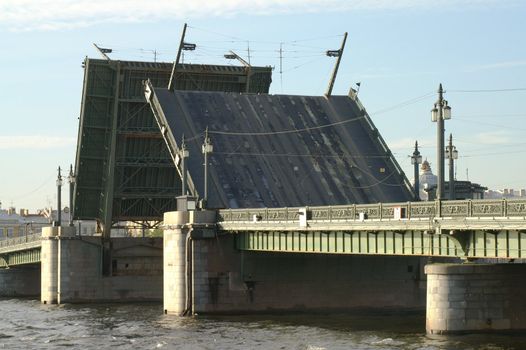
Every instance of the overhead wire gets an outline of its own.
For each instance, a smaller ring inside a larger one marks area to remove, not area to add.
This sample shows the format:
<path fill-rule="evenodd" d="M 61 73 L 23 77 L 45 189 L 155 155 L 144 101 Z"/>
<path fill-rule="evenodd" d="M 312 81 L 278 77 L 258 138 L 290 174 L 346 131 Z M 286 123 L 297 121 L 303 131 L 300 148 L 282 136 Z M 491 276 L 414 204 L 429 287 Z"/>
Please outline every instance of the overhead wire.
<path fill-rule="evenodd" d="M 387 155 L 363 155 L 357 156 L 342 154 L 304 154 L 282 153 L 268 153 L 246 152 L 213 152 L 219 154 L 230 156 L 235 156 L 239 155 L 248 156 L 278 157 L 299 157 L 316 158 L 321 157 L 325 158 L 350 159 L 372 159 L 391 158 Z"/>
<path fill-rule="evenodd" d="M 505 128 L 515 130 L 526 131 L 526 129 L 520 128 L 515 127 L 517 126 L 508 126 L 500 124 L 491 123 L 480 121 L 476 120 L 478 121 L 467 120 L 460 117 L 458 117 L 455 119 L 454 120 L 466 123 L 470 123 L 481 124 L 496 127 L 501 128 Z"/>
<path fill-rule="evenodd" d="M 526 88 L 520 87 L 518 88 L 513 88 L 493 89 L 475 89 L 471 90 L 449 89 L 445 91 L 447 92 L 460 93 L 483 93 L 504 92 L 509 92 L 526 91 Z"/>
<path fill-rule="evenodd" d="M 18 200 L 22 198 L 24 198 L 37 192 L 46 186 L 51 180 L 55 175 L 56 174 L 52 174 L 47 178 L 38 186 L 32 190 L 23 194 L 19 195 L 15 197 L 10 198 L 10 200 Z"/>
<path fill-rule="evenodd" d="M 209 130 L 209 134 L 213 134 L 235 136 L 264 136 L 297 133 L 321 129 L 347 123 L 366 118 L 366 113 L 361 116 L 350 118 L 345 120 L 327 124 L 316 126 L 299 129 L 294 129 L 277 131 L 267 132 L 235 132 L 215 130 Z M 388 112 L 395 109 L 404 107 L 411 104 L 418 102 L 424 98 L 428 97 L 430 93 L 408 100 L 390 107 L 372 113 L 371 115 L 375 115 Z"/>

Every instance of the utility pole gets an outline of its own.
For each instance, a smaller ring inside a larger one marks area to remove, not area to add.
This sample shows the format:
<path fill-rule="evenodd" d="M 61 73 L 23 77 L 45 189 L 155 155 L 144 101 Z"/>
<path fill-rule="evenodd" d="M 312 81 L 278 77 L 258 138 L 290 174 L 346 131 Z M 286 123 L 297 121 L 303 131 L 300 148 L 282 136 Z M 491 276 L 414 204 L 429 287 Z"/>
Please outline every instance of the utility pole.
<path fill-rule="evenodd" d="M 449 140 L 449 144 L 446 148 L 446 156 L 449 160 L 449 198 L 450 200 L 454 200 L 456 196 L 455 193 L 455 188 L 454 165 L 454 160 L 458 159 L 458 151 L 457 151 L 455 146 L 453 146 L 452 141 L 452 134 L 450 134 Z"/>
<path fill-rule="evenodd" d="M 418 202 L 420 200 L 419 175 L 419 166 L 422 162 L 422 157 L 418 149 L 418 143 L 419 142 L 415 141 L 415 149 L 412 156 L 411 157 L 411 162 L 414 166 L 414 186 L 415 198 Z"/>
<path fill-rule="evenodd" d="M 63 183 L 63 180 L 61 174 L 61 169 L 59 165 L 58 170 L 58 174 L 56 182 L 57 188 L 57 220 L 55 224 L 55 226 L 60 227 L 61 225 L 61 187 Z"/>
<path fill-rule="evenodd" d="M 337 57 L 337 60 L 330 80 L 329 85 L 325 94 L 326 98 L 331 96 L 334 84 L 343 53 L 348 33 L 346 32 L 345 31 L 341 47 L 339 50 L 330 50 L 326 52 L 326 55 L 330 57 Z"/>
<path fill-rule="evenodd" d="M 250 47 L 250 43 L 251 42 L 247 41 L 247 53 L 248 63 L 250 66 L 251 58 Z"/>
<path fill-rule="evenodd" d="M 451 109 L 448 105 L 447 101 L 443 99 L 443 90 L 441 83 L 438 90 L 438 100 L 431 111 L 432 117 L 432 121 L 437 123 L 437 186 L 436 199 L 442 199 L 444 194 L 444 162 L 445 164 L 444 155 L 444 121 L 451 118 Z"/>
<path fill-rule="evenodd" d="M 283 72 L 282 65 L 283 52 L 282 48 L 283 44 L 281 41 L 280 44 L 279 57 L 280 69 L 279 71 L 280 77 L 281 93 L 283 93 L 283 81 L 282 76 Z"/>
<path fill-rule="evenodd" d="M 202 208 L 206 208 L 208 196 L 208 154 L 213 152 L 213 146 L 210 139 L 208 135 L 208 126 L 205 131 L 205 137 L 204 142 L 202 146 L 202 152 L 204 156 L 204 186 L 203 203 Z"/>

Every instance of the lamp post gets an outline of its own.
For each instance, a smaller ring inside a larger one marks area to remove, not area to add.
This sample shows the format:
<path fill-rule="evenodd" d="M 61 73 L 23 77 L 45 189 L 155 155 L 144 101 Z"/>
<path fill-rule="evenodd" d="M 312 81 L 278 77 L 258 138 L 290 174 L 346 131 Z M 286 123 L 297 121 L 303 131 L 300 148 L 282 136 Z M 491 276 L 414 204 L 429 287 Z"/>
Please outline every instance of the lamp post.
<path fill-rule="evenodd" d="M 186 179 L 186 175 L 187 175 L 185 159 L 189 156 L 189 152 L 186 148 L 184 135 L 183 133 L 181 147 L 179 156 L 181 157 L 181 162 L 182 182 L 182 194 L 183 196 L 187 194 L 186 185 L 187 180 Z"/>
<path fill-rule="evenodd" d="M 418 149 L 418 143 L 419 142 L 415 141 L 415 149 L 412 156 L 411 157 L 411 162 L 414 166 L 414 184 L 415 198 L 416 200 L 420 200 L 419 177 L 419 169 L 418 171 L 419 166 L 422 162 L 422 157 Z"/>
<path fill-rule="evenodd" d="M 69 201 L 70 209 L 69 216 L 70 214 L 69 222 L 69 226 L 73 226 L 73 211 L 74 213 L 73 207 L 73 203 L 74 185 L 76 181 L 76 177 L 74 174 L 73 169 L 71 164 L 70 166 L 70 170 L 68 178 L 69 186 Z"/>
<path fill-rule="evenodd" d="M 208 154 L 213 152 L 213 146 L 210 139 L 208 135 L 208 126 L 205 131 L 205 137 L 204 142 L 202 146 L 202 152 L 204 156 L 204 187 L 203 204 L 203 208 L 206 208 L 206 206 L 208 195 Z"/>
<path fill-rule="evenodd" d="M 55 226 L 60 227 L 61 225 L 61 187 L 63 183 L 63 179 L 61 175 L 61 169 L 59 165 L 58 170 L 58 174 L 56 182 L 57 188 L 57 220 Z"/>
<path fill-rule="evenodd" d="M 455 197 L 455 190 L 454 167 L 454 160 L 458 159 L 458 152 L 455 146 L 453 146 L 452 141 L 452 135 L 450 134 L 449 140 L 449 144 L 446 148 L 446 156 L 449 160 L 449 199 L 454 201 Z"/>
<path fill-rule="evenodd" d="M 438 101 L 434 105 L 434 107 L 431 111 L 432 121 L 437 123 L 437 177 L 438 175 L 436 198 L 441 200 L 443 196 L 444 186 L 444 121 L 450 119 L 451 119 L 451 109 L 448 105 L 447 101 L 443 99 L 443 91 L 442 84 L 440 84 L 438 92 L 439 96 Z"/>

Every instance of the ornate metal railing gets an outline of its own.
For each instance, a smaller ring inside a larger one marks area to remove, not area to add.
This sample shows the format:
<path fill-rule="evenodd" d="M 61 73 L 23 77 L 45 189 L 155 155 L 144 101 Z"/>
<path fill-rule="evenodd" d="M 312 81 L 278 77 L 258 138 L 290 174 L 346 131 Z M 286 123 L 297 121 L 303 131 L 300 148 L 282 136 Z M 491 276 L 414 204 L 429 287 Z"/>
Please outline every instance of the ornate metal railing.
<path fill-rule="evenodd" d="M 24 235 L 22 236 L 11 238 L 0 240 L 0 248 L 4 248 L 14 246 L 31 242 L 40 241 L 42 237 L 40 233 L 36 233 L 34 234 Z"/>
<path fill-rule="evenodd" d="M 302 210 L 307 216 L 308 221 L 342 221 L 375 219 L 379 220 L 390 219 L 402 219 L 448 217 L 526 217 L 526 199 L 512 200 L 503 199 L 501 200 L 460 200 L 450 201 L 438 200 L 430 202 L 381 203 L 375 204 L 356 204 L 336 206 L 321 206 L 305 207 L 275 208 L 227 209 L 218 211 L 218 222 L 246 222 L 255 221 L 278 222 L 299 222 Z"/>

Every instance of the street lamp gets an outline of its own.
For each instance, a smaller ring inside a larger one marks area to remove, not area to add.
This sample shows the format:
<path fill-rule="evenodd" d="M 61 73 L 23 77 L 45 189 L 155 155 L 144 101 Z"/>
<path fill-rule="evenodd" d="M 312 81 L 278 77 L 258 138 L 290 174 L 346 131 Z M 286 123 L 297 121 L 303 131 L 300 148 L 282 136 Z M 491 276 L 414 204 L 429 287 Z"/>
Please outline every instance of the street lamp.
<path fill-rule="evenodd" d="M 454 167 L 454 160 L 458 159 L 458 152 L 455 146 L 453 146 L 452 141 L 452 135 L 450 134 L 449 140 L 449 144 L 446 148 L 445 155 L 449 160 L 449 199 L 454 201 L 455 197 L 455 190 Z"/>
<path fill-rule="evenodd" d="M 72 165 L 70 165 L 70 170 L 68 178 L 69 186 L 69 203 L 70 207 L 69 216 L 70 214 L 69 222 L 69 226 L 73 226 L 73 203 L 74 185 L 76 181 L 76 177 L 73 171 Z"/>
<path fill-rule="evenodd" d="M 204 188 L 203 205 L 203 209 L 204 207 L 205 209 L 208 196 L 208 154 L 213 152 L 213 146 L 210 139 L 208 135 L 208 126 L 205 131 L 205 137 L 204 142 L 202 146 L 202 152 L 204 156 Z"/>
<path fill-rule="evenodd" d="M 183 133 L 181 147 L 179 155 L 180 159 L 181 157 L 181 162 L 182 182 L 182 194 L 184 197 L 187 193 L 186 188 L 186 181 L 187 183 L 186 177 L 187 173 L 186 168 L 185 158 L 189 157 L 189 152 L 186 147 L 185 142 L 184 134 Z"/>
<path fill-rule="evenodd" d="M 444 121 L 450 119 L 451 119 L 451 107 L 448 106 L 448 102 L 443 99 L 443 91 L 442 84 L 440 84 L 438 92 L 439 96 L 438 101 L 434 105 L 434 107 L 431 111 L 432 122 L 437 122 L 437 161 L 438 165 L 437 174 L 438 178 L 437 183 L 437 187 L 436 198 L 441 200 L 443 196 L 444 186 Z"/>
<path fill-rule="evenodd" d="M 56 182 L 57 188 L 57 221 L 55 225 L 55 226 L 60 227 L 61 225 L 61 187 L 63 184 L 63 179 L 61 175 L 61 169 L 59 165 L 58 170 L 58 174 Z"/>
<path fill-rule="evenodd" d="M 247 73 L 247 82 L 245 88 L 245 92 L 249 92 L 252 69 L 251 65 L 237 54 L 233 51 L 232 50 L 227 53 L 224 56 L 225 59 L 236 59 L 244 65 L 246 69 Z"/>
<path fill-rule="evenodd" d="M 422 164 L 422 157 L 418 149 L 418 143 L 419 142 L 415 141 L 415 149 L 412 156 L 411 157 L 411 164 L 414 165 L 414 184 L 415 198 L 416 200 L 420 200 L 419 177 L 419 171 L 418 169 L 420 164 Z"/>

